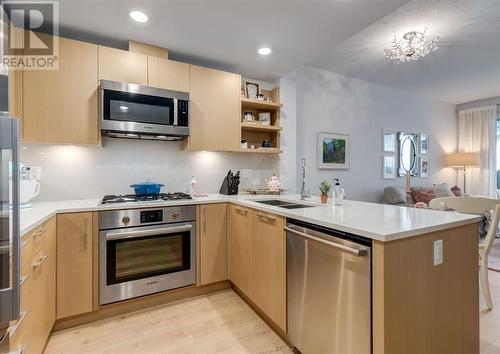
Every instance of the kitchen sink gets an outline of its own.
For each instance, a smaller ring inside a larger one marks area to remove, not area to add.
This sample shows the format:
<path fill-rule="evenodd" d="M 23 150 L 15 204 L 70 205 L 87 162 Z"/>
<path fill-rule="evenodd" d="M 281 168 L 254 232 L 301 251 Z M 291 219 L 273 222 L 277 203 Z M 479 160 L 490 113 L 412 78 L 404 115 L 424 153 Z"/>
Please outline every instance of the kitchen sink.
<path fill-rule="evenodd" d="M 279 207 L 285 208 L 288 209 L 296 209 L 305 208 L 314 207 L 315 205 L 297 204 L 289 204 L 285 205 L 280 205 Z"/>
<path fill-rule="evenodd" d="M 275 206 L 279 206 L 293 204 L 293 202 L 280 200 L 275 199 L 272 199 L 268 200 L 264 200 L 254 201 L 258 203 L 265 204 Z"/>
<path fill-rule="evenodd" d="M 315 205 L 297 203 L 293 201 L 289 201 L 274 199 L 271 199 L 267 200 L 258 200 L 254 202 L 259 203 L 289 209 L 296 209 L 303 208 L 314 207 Z"/>

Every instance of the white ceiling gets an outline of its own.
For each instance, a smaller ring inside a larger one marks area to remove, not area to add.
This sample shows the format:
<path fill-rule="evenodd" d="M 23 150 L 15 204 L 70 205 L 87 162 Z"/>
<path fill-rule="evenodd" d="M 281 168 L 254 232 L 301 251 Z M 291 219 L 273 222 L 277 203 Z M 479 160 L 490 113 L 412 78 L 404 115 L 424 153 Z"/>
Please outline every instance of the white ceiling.
<path fill-rule="evenodd" d="M 461 103 L 500 95 L 500 0 L 414 0 L 345 40 L 333 46 L 309 64 L 315 67 L 384 85 L 416 92 L 451 103 Z M 391 64 L 385 60 L 382 49 L 387 46 L 395 34 L 401 35 L 411 30 L 422 30 L 426 28 L 430 36 L 440 33 L 442 37 L 438 50 L 419 61 L 399 64 Z"/>
<path fill-rule="evenodd" d="M 319 56 L 325 49 L 351 36 L 410 0 L 126 0 L 60 0 L 60 14 L 61 34 L 78 39 L 126 48 L 126 41 L 130 39 L 170 48 L 170 58 L 241 73 L 247 77 L 268 81 L 272 81 Z M 127 14 L 132 9 L 141 10 L 149 16 L 149 22 L 145 24 L 134 23 Z M 260 46 L 269 46 L 273 51 L 271 55 L 263 58 L 256 53 Z"/>

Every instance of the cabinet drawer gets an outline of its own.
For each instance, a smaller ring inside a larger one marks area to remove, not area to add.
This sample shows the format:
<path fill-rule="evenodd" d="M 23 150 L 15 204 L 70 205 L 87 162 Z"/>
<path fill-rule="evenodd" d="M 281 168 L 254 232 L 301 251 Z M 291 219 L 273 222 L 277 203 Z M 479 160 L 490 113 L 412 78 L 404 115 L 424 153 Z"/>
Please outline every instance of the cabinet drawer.
<path fill-rule="evenodd" d="M 30 309 L 31 291 L 31 278 L 30 273 L 25 273 L 27 274 L 23 275 L 21 270 L 20 296 L 20 306 L 21 312 L 25 311 Z M 25 267 L 29 269 L 29 263 Z"/>
<path fill-rule="evenodd" d="M 20 262 L 21 266 L 24 264 L 28 263 L 31 259 L 31 245 L 32 247 L 31 240 L 31 234 L 29 233 L 21 237 L 20 246 Z"/>
<path fill-rule="evenodd" d="M 31 236 L 31 253 L 33 256 L 37 254 L 45 247 L 49 247 L 50 239 L 51 237 L 55 237 L 56 227 L 56 221 L 55 217 L 45 222 L 34 230 L 32 231 Z"/>
<path fill-rule="evenodd" d="M 31 243 L 30 241 L 31 247 L 30 245 L 32 255 L 34 255 L 40 251 L 44 243 L 44 241 L 46 237 L 49 230 L 45 223 L 44 223 L 31 232 L 30 237 L 31 235 Z"/>
<path fill-rule="evenodd" d="M 10 349 L 15 352 L 21 350 L 25 350 L 21 353 L 25 353 L 27 348 L 29 347 L 31 328 L 31 315 L 29 311 L 24 311 L 26 312 L 22 312 L 21 317 L 14 325 L 9 328 L 11 338 L 10 339 Z"/>

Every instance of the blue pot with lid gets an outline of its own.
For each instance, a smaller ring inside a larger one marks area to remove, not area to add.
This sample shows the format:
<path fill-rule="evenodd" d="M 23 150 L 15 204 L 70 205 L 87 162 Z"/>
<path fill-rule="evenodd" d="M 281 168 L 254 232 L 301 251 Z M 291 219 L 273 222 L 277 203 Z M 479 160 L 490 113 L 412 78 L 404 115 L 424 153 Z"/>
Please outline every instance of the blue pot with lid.
<path fill-rule="evenodd" d="M 147 181 L 146 182 L 142 182 L 134 184 L 130 186 L 134 189 L 135 194 L 138 196 L 145 196 L 158 195 L 160 192 L 162 187 L 165 185 L 160 183 Z"/>

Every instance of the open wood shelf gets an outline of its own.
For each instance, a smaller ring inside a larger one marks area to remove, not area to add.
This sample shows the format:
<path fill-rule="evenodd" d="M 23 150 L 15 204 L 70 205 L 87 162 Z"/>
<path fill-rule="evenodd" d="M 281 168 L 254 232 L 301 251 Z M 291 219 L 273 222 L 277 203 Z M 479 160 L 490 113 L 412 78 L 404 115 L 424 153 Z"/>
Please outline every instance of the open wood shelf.
<path fill-rule="evenodd" d="M 246 108 L 263 109 L 263 110 L 268 109 L 278 109 L 282 107 L 282 104 L 270 101 L 264 101 L 246 98 L 241 98 L 241 104 L 242 108 Z"/>
<path fill-rule="evenodd" d="M 242 97 L 240 99 L 241 106 L 240 129 L 240 139 L 246 141 L 248 145 L 248 149 L 240 149 L 239 151 L 244 153 L 261 154 L 279 154 L 283 151 L 280 148 L 280 133 L 282 129 L 280 125 L 280 110 L 282 106 L 280 103 L 280 88 L 276 87 L 271 90 L 261 90 L 261 94 L 266 98 L 270 98 L 272 101 L 259 100 Z M 258 121 L 260 113 L 268 113 L 270 118 L 269 125 L 263 125 Z M 244 121 L 244 115 L 247 112 L 253 115 L 255 121 Z M 270 142 L 270 148 L 260 148 L 265 140 Z M 250 146 L 256 147 L 252 150 Z"/>
<path fill-rule="evenodd" d="M 247 148 L 249 149 L 240 149 L 240 152 L 248 153 L 263 154 L 278 154 L 282 152 L 283 151 L 277 148 L 259 148 L 253 149 Z"/>
<path fill-rule="evenodd" d="M 265 131 L 275 132 L 276 131 L 277 132 L 282 130 L 282 127 L 274 126 L 271 125 L 267 126 L 257 123 L 248 123 L 242 122 L 241 124 L 241 128 L 245 130 Z"/>

